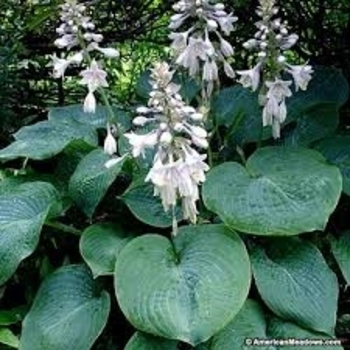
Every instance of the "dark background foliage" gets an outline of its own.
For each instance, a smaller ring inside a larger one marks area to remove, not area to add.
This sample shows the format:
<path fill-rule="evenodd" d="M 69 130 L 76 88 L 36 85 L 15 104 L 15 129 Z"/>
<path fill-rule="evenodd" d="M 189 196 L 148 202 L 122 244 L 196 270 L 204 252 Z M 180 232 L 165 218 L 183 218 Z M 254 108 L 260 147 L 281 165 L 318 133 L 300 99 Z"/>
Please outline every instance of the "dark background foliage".
<path fill-rule="evenodd" d="M 1 143 L 6 143 L 11 132 L 21 124 L 33 121 L 31 116 L 39 117 L 45 114 L 45 107 L 81 101 L 82 95 L 73 84 L 63 86 L 62 80 L 53 80 L 50 75 L 49 56 L 58 50 L 52 45 L 56 36 L 55 31 L 58 21 L 58 0 L 37 1 L 31 0 L 1 1 L 0 8 L 0 76 Z M 154 58 L 164 55 L 164 47 L 168 44 L 167 33 L 167 24 L 172 2 L 151 0 L 124 0 L 120 1 L 97 0 L 89 2 L 93 7 L 91 14 L 105 38 L 105 42 L 122 49 L 121 61 L 115 64 L 114 76 L 115 98 L 123 102 L 127 102 L 133 99 L 135 76 L 139 75 Z M 311 64 L 332 66 L 342 69 L 346 76 L 350 77 L 350 3 L 346 0 L 309 0 L 305 1 L 290 0 L 281 2 L 284 18 L 288 19 L 291 29 L 301 37 L 295 51 L 302 60 L 308 60 Z M 237 49 L 238 54 L 244 40 L 254 33 L 254 23 L 257 0 L 225 0 L 227 8 L 233 8 L 240 20 L 237 25 L 237 29 L 230 39 Z M 250 58 L 245 53 L 236 56 L 236 67 L 245 68 Z"/>

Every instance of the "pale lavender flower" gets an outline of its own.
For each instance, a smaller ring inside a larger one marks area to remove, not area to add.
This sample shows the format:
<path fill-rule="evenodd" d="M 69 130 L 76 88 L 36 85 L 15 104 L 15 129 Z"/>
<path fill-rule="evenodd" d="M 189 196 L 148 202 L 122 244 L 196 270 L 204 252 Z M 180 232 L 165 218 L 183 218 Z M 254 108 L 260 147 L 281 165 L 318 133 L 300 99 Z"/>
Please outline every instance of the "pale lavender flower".
<path fill-rule="evenodd" d="M 89 91 L 85 98 L 84 103 L 83 109 L 85 113 L 95 113 L 96 109 L 96 99 L 93 92 L 91 91 Z"/>
<path fill-rule="evenodd" d="M 132 148 L 133 157 L 143 156 L 146 148 L 156 148 L 152 167 L 145 180 L 154 184 L 154 194 L 160 197 L 165 211 L 175 207 L 178 200 L 182 201 L 184 217 L 195 224 L 197 215 L 196 202 L 199 198 L 198 186 L 205 181 L 205 173 L 210 168 L 204 161 L 206 157 L 197 152 L 194 147 L 204 148 L 208 147 L 207 132 L 200 124 L 204 116 L 191 106 L 186 105 L 179 94 L 180 87 L 172 82 L 174 72 L 170 68 L 168 63 L 156 63 L 151 72 L 151 82 L 152 89 L 147 107 L 140 107 L 136 109 L 139 114 L 133 121 L 134 125 L 142 126 L 147 125 L 153 130 L 145 134 L 129 133 L 125 134 Z"/>
<path fill-rule="evenodd" d="M 104 142 L 104 152 L 108 154 L 108 155 L 112 155 L 116 153 L 117 151 L 117 143 L 112 133 L 110 126 L 108 124 L 107 129 L 107 135 Z"/>
<path fill-rule="evenodd" d="M 93 60 L 90 65 L 91 66 L 80 73 L 82 77 L 81 84 L 86 85 L 87 85 L 90 92 L 95 92 L 98 88 L 103 87 L 108 87 L 108 83 L 106 79 L 107 75 L 106 71 L 105 71 L 99 67 L 98 63 L 94 60 Z"/>
<path fill-rule="evenodd" d="M 244 43 L 244 47 L 249 50 L 256 50 L 258 63 L 254 68 L 237 72 L 241 77 L 240 82 L 244 87 L 249 88 L 255 91 L 261 86 L 259 98 L 262 102 L 263 107 L 263 126 L 271 125 L 274 138 L 280 138 L 280 126 L 285 120 L 287 115 L 286 98 L 292 97 L 292 92 L 290 88 L 292 81 L 288 80 L 285 81 L 281 79 L 284 71 L 292 75 L 296 91 L 300 90 L 306 90 L 309 82 L 311 80 L 313 71 L 312 67 L 308 65 L 292 65 L 287 63 L 287 56 L 283 53 L 295 45 L 298 40 L 298 35 L 294 33 L 290 34 L 287 25 L 287 21 L 283 21 L 277 17 L 279 10 L 276 6 L 275 0 L 259 0 L 260 5 L 257 12 L 261 19 L 255 24 L 258 30 L 255 34 L 253 38 Z"/>
<path fill-rule="evenodd" d="M 261 63 L 258 63 L 255 67 L 249 70 L 237 71 L 237 72 L 241 77 L 239 81 L 245 88 L 249 88 L 251 87 L 253 91 L 255 91 L 259 88 L 260 82 L 260 75 Z"/>
<path fill-rule="evenodd" d="M 233 55 L 234 50 L 231 44 L 223 38 L 223 35 L 229 35 L 234 29 L 233 25 L 238 19 L 231 14 L 228 14 L 225 10 L 225 6 L 221 3 L 216 3 L 211 0 L 180 0 L 172 8 L 178 13 L 171 17 L 170 29 L 177 30 L 184 25 L 190 25 L 188 30 L 176 32 L 172 32 L 169 37 L 173 41 L 171 45 L 175 59 L 176 64 L 185 68 L 189 71 L 190 76 L 195 78 L 201 77 L 204 86 L 203 93 L 204 97 L 209 98 L 212 93 L 215 84 L 219 84 L 219 76 L 218 71 L 219 67 L 223 66 L 225 74 L 231 78 L 235 76 L 234 71 L 227 60 Z"/>
<path fill-rule="evenodd" d="M 312 73 L 314 72 L 311 66 L 306 64 L 302 65 L 287 65 L 288 67 L 287 71 L 291 74 L 294 80 L 297 92 L 300 89 L 305 91 L 306 90 L 309 83 L 312 78 Z"/>

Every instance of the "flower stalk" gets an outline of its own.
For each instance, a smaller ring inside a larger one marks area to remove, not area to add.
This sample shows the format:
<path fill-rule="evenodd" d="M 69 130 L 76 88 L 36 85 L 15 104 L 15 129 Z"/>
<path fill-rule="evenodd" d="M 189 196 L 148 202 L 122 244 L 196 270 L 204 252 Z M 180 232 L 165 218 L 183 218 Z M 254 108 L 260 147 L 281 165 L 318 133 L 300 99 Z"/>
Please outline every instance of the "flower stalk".
<path fill-rule="evenodd" d="M 253 38 L 244 43 L 244 47 L 248 50 L 257 52 L 257 60 L 256 64 L 252 69 L 237 71 L 240 76 L 240 83 L 246 88 L 250 88 L 254 91 L 259 90 L 259 101 L 263 108 L 262 116 L 263 126 L 271 126 L 273 137 L 277 139 L 281 137 L 281 124 L 287 119 L 287 112 L 286 99 L 292 96 L 292 86 L 294 81 L 295 92 L 300 89 L 305 91 L 312 76 L 313 71 L 312 67 L 306 64 L 302 65 L 294 65 L 288 64 L 285 52 L 293 47 L 298 42 L 298 35 L 289 33 L 287 21 L 283 21 L 278 17 L 279 9 L 276 5 L 274 0 L 259 0 L 260 5 L 257 11 L 260 20 L 256 22 L 257 31 Z M 285 80 L 286 72 L 292 79 Z"/>

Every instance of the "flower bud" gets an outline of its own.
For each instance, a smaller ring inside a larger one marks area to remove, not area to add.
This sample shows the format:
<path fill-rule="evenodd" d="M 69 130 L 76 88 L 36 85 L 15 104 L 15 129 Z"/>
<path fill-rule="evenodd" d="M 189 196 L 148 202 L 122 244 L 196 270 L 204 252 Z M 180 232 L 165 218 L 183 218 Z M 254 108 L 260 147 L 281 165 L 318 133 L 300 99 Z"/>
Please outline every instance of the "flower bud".
<path fill-rule="evenodd" d="M 202 121 L 203 119 L 203 114 L 199 113 L 194 113 L 190 115 L 190 118 L 195 121 Z"/>
<path fill-rule="evenodd" d="M 98 47 L 97 50 L 107 57 L 110 58 L 115 58 L 119 57 L 119 51 L 113 48 L 102 48 Z"/>
<path fill-rule="evenodd" d="M 137 113 L 142 114 L 147 114 L 150 110 L 149 108 L 142 106 L 141 106 L 136 109 Z"/>
<path fill-rule="evenodd" d="M 106 154 L 112 155 L 117 152 L 117 144 L 115 139 L 111 133 L 112 132 L 108 131 L 107 136 L 104 143 L 104 150 Z"/>
<path fill-rule="evenodd" d="M 133 119 L 133 124 L 137 126 L 143 126 L 149 122 L 149 119 L 145 117 L 141 116 L 139 116 Z"/>
<path fill-rule="evenodd" d="M 160 142 L 165 144 L 169 144 L 171 143 L 173 138 L 170 132 L 166 131 L 167 132 L 163 132 L 160 138 Z"/>
<path fill-rule="evenodd" d="M 95 113 L 96 107 L 96 100 L 94 94 L 90 90 L 86 97 L 84 103 L 84 112 L 87 113 Z"/>
<path fill-rule="evenodd" d="M 206 139 L 198 137 L 194 135 L 192 135 L 191 139 L 193 143 L 197 146 L 201 148 L 204 148 L 205 149 L 209 147 L 208 141 Z"/>

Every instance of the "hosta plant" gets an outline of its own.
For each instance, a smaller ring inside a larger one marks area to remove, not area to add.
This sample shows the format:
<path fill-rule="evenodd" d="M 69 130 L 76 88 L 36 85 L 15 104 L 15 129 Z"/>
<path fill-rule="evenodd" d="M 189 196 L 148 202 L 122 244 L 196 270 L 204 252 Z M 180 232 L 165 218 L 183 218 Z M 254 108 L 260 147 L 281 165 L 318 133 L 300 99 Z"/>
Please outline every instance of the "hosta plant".
<path fill-rule="evenodd" d="M 82 69 L 76 82 L 88 87 L 84 104 L 49 108 L 47 120 L 17 130 L 12 143 L 0 151 L 0 301 L 11 299 L 12 292 L 21 288 L 20 303 L 0 311 L 0 343 L 23 350 L 79 350 L 102 349 L 149 350 L 195 349 L 199 350 L 280 349 L 302 349 L 306 343 L 316 349 L 342 349 L 337 322 L 344 313 L 339 308 L 339 295 L 350 282 L 350 232 L 336 229 L 337 215 L 350 194 L 350 136 L 339 128 L 340 110 L 348 98 L 348 84 L 341 72 L 330 67 L 313 67 L 305 62 L 289 64 L 287 58 L 297 59 L 291 51 L 299 36 L 289 33 L 288 24 L 281 18 L 274 0 L 259 0 L 257 31 L 253 39 L 246 38 L 243 50 L 250 49 L 254 68 L 233 67 L 235 52 L 228 40 L 237 19 L 223 4 L 208 0 L 181 0 L 176 3 L 170 25 L 171 55 L 168 62 L 156 62 L 139 80 L 137 101 L 129 106 L 114 105 L 109 101 L 107 60 L 118 59 L 118 50 L 102 46 L 103 37 L 95 28 L 88 5 L 68 0 L 62 6 L 55 44 L 61 51 L 53 57 L 54 77 L 62 79 L 67 69 Z M 232 80 L 223 88 L 220 82 L 221 70 Z"/>

